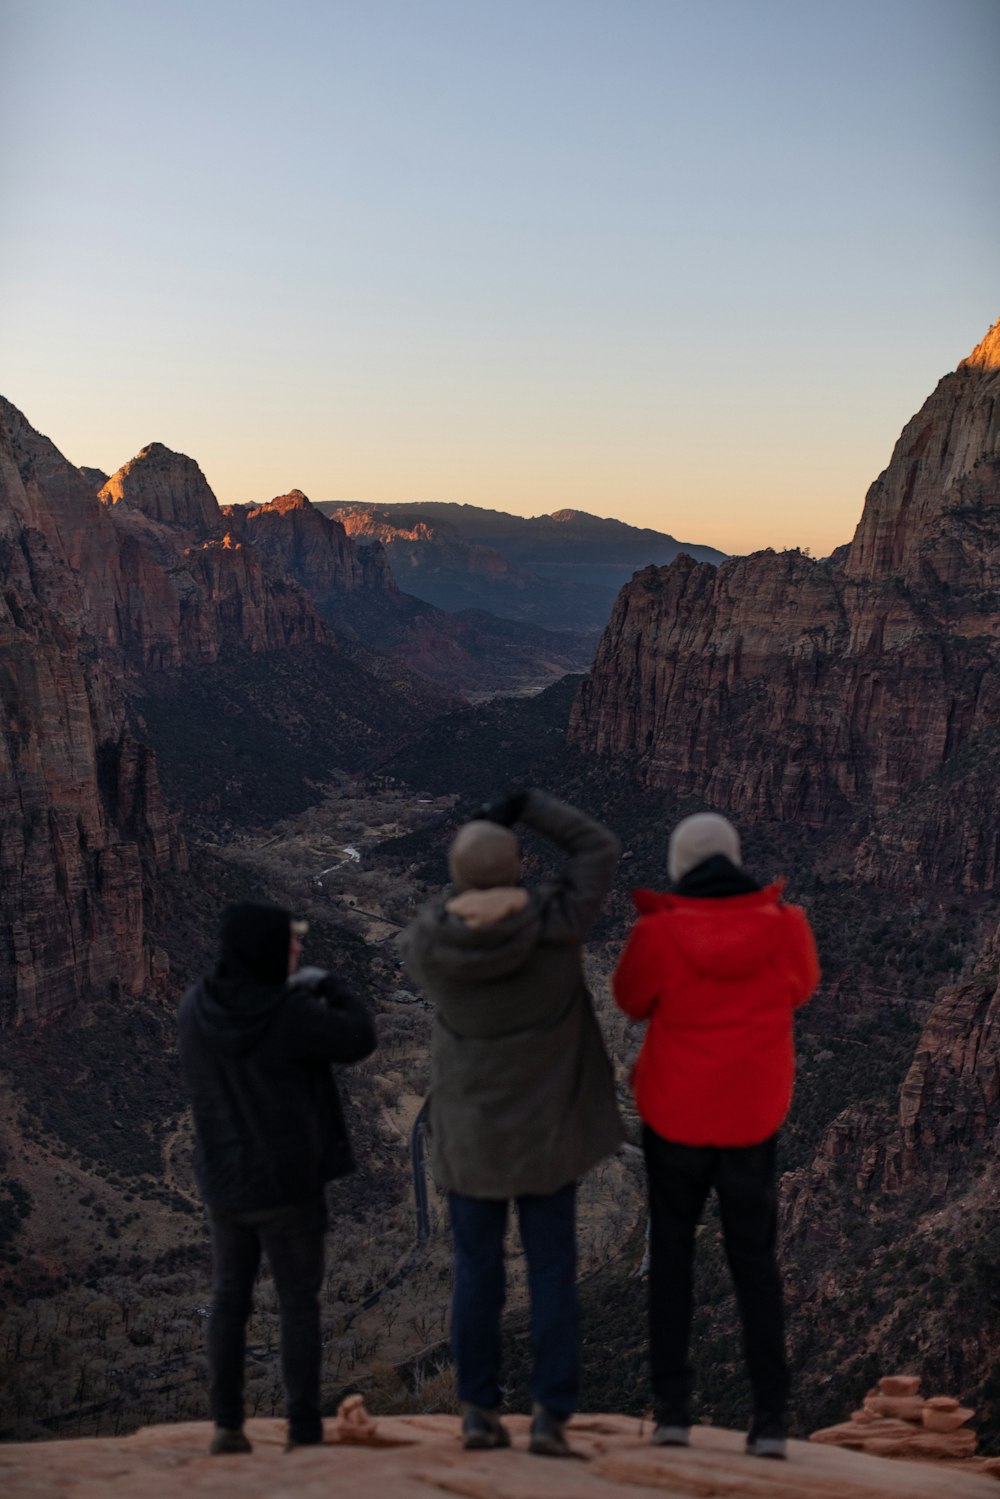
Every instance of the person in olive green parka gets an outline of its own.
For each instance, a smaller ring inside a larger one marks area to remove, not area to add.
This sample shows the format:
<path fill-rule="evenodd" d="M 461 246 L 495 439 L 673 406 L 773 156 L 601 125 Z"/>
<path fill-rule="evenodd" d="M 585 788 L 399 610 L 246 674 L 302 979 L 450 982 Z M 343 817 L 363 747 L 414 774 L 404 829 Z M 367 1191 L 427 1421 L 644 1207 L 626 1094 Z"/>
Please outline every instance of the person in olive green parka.
<path fill-rule="evenodd" d="M 562 1425 L 576 1407 L 578 1380 L 578 1320 L 575 1283 L 575 1197 L 577 1180 L 623 1142 L 612 1072 L 583 975 L 582 950 L 618 866 L 619 844 L 613 833 L 580 811 L 537 789 L 495 805 L 460 830 L 449 853 L 453 890 L 421 910 L 400 939 L 408 971 L 434 1002 L 429 1110 L 430 1159 L 435 1181 L 448 1195 L 455 1253 L 455 1288 L 452 1330 L 466 1446 L 503 1446 L 509 1439 L 499 1420 L 499 1319 L 504 1297 L 503 1240 L 508 1200 L 515 1199 L 528 1266 L 534 1352 L 532 1450 L 547 1455 L 568 1455 Z M 552 842 L 568 856 L 557 878 L 529 888 L 520 884 L 520 854 L 512 823 L 519 822 Z"/>

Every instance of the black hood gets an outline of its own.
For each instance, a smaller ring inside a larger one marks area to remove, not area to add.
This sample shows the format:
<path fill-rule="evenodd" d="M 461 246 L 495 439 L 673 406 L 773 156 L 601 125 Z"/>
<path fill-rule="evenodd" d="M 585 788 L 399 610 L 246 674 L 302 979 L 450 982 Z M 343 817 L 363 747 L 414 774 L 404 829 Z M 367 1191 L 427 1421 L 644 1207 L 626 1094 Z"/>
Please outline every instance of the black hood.
<path fill-rule="evenodd" d="M 290 912 L 270 902 L 246 902 L 230 904 L 223 911 L 220 923 L 220 966 L 233 980 L 282 985 L 288 974 L 289 953 L 293 918 Z"/>
<path fill-rule="evenodd" d="M 198 1024 L 206 1043 L 213 1049 L 232 1055 L 241 1055 L 252 1049 L 264 1035 L 285 997 L 285 985 L 249 980 L 244 977 L 232 977 L 221 961 L 215 971 L 197 984 L 194 990 L 194 1006 Z"/>

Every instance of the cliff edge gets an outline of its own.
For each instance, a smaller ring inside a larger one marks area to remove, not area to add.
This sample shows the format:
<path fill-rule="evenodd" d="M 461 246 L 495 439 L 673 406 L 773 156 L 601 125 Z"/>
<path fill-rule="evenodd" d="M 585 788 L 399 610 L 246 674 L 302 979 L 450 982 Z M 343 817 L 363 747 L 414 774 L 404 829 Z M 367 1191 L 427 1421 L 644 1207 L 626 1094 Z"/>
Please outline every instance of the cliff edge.
<path fill-rule="evenodd" d="M 995 1499 L 1000 1489 L 986 1467 L 901 1462 L 803 1442 L 791 1442 L 785 1464 L 746 1457 L 742 1434 L 717 1428 L 695 1428 L 689 1449 L 656 1449 L 649 1444 L 649 1428 L 633 1418 L 611 1415 L 577 1416 L 570 1425 L 570 1437 L 584 1462 L 550 1461 L 526 1453 L 528 1417 L 509 1417 L 513 1449 L 499 1452 L 464 1452 L 459 1445 L 456 1416 L 415 1415 L 380 1419 L 366 1441 L 347 1441 L 330 1422 L 325 1445 L 284 1454 L 284 1421 L 253 1419 L 246 1427 L 254 1448 L 252 1455 L 220 1458 L 207 1455 L 209 1426 L 199 1423 L 149 1427 L 123 1439 L 90 1439 L 5 1446 L 0 1453 L 0 1479 L 6 1499 L 33 1499 L 51 1493 L 111 1499 L 191 1499 L 198 1495 L 238 1493 L 245 1499 L 293 1493 L 300 1499 L 354 1499 L 357 1494 L 377 1494 L 380 1499 L 441 1499 L 442 1494 L 494 1499 L 638 1499 L 642 1493 L 669 1492 L 676 1499 L 702 1499 L 709 1495 L 738 1499 Z"/>

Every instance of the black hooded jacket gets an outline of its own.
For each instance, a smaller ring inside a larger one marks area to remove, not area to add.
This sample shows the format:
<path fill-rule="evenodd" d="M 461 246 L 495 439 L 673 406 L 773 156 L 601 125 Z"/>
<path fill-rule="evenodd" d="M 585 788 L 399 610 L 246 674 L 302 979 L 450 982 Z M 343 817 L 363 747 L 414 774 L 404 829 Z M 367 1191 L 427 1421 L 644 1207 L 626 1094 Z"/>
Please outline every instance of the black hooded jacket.
<path fill-rule="evenodd" d="M 195 1172 L 201 1196 L 212 1211 L 250 1214 L 301 1202 L 319 1193 L 327 1180 L 350 1172 L 355 1166 L 331 1064 L 357 1062 L 375 1050 L 375 1029 L 365 1006 L 348 988 L 323 970 L 307 967 L 285 983 L 267 982 L 222 964 L 185 993 L 179 1011 L 181 1065 L 191 1102 L 195 1128 Z"/>

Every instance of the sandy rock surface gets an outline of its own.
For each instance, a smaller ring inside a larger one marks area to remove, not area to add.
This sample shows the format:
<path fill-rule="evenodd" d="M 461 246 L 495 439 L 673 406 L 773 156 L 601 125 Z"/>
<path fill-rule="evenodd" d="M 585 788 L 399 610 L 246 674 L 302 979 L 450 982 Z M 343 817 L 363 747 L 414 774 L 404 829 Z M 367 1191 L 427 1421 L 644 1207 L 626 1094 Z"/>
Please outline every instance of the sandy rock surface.
<path fill-rule="evenodd" d="M 251 1420 L 246 1429 L 255 1449 L 250 1456 L 209 1457 L 210 1428 L 205 1422 L 149 1427 L 123 1439 L 85 1439 L 0 1446 L 0 1491 L 6 1499 L 144 1499 L 195 1499 L 201 1495 L 252 1499 L 441 1499 L 441 1495 L 473 1499 L 635 1499 L 661 1492 L 679 1499 L 913 1499 L 998 1499 L 997 1481 L 985 1473 L 887 1460 L 834 1447 L 792 1441 L 785 1464 L 750 1458 L 743 1453 L 743 1434 L 714 1428 L 696 1428 L 689 1449 L 655 1449 L 649 1444 L 650 1426 L 620 1416 L 579 1416 L 569 1426 L 571 1440 L 585 1462 L 536 1458 L 527 1452 L 528 1418 L 508 1418 L 514 1446 L 511 1451 L 467 1453 L 460 1448 L 458 1419 L 446 1416 L 376 1418 L 368 1440 L 341 1441 L 337 1423 L 328 1422 L 325 1445 L 284 1453 L 285 1423 L 272 1419 Z"/>

